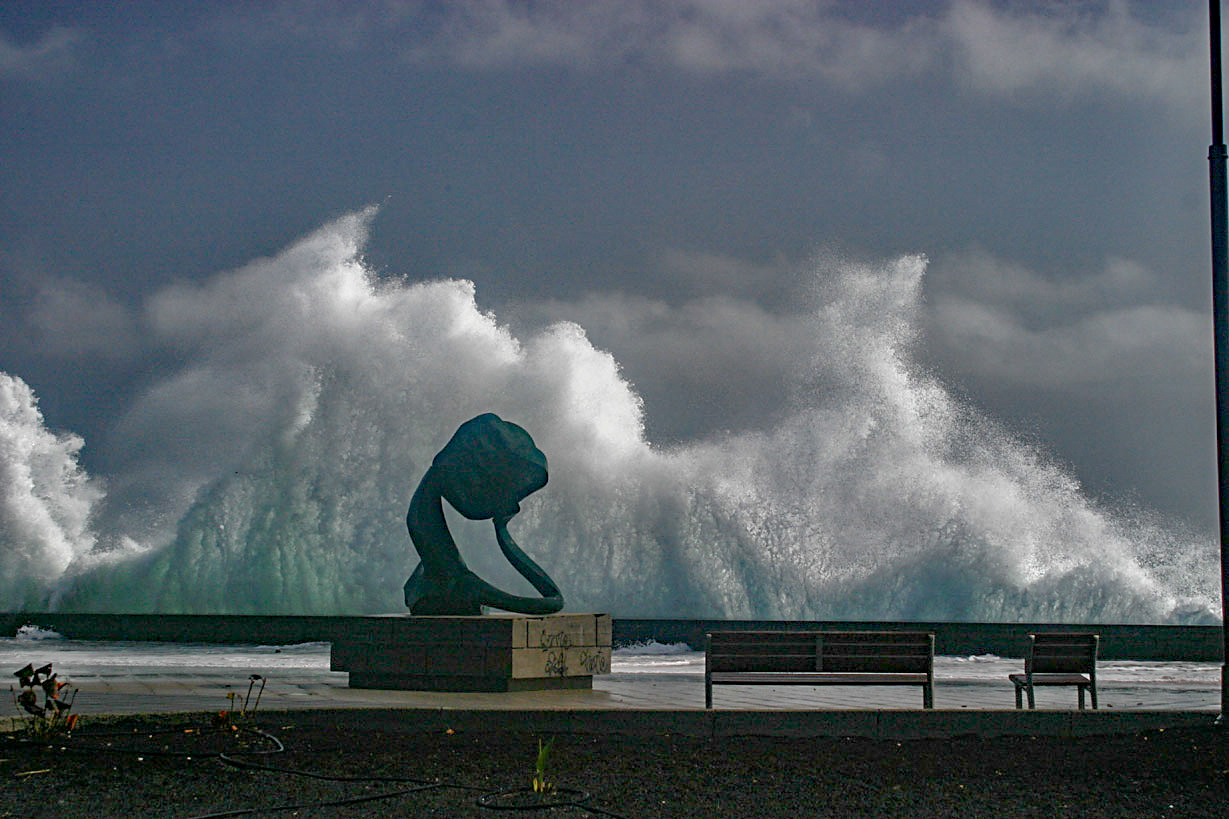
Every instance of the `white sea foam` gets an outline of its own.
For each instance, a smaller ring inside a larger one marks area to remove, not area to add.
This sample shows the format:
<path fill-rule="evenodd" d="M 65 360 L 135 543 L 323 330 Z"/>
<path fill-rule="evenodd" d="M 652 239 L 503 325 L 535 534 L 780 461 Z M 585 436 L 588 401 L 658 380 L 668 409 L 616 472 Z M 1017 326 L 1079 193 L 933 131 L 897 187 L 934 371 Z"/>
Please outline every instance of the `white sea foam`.
<path fill-rule="evenodd" d="M 0 640 L 0 669 L 5 662 L 15 669 L 28 662 L 39 664 L 51 662 L 56 669 L 66 673 L 99 673 L 111 669 L 131 671 L 136 669 L 159 670 L 170 673 L 189 669 L 248 673 L 253 670 L 275 670 L 328 671 L 330 648 L 328 643 L 315 643 L 281 646 L 192 644 L 157 642 L 57 640 L 35 644 L 19 640 Z"/>
<path fill-rule="evenodd" d="M 15 639 L 20 642 L 29 642 L 64 639 L 62 634 L 50 629 L 45 629 L 31 624 L 27 624 L 20 627 L 16 632 Z"/>
<path fill-rule="evenodd" d="M 403 610 L 401 586 L 416 561 L 402 522 L 409 495 L 431 459 L 463 420 L 491 410 L 529 430 L 550 461 L 551 479 L 510 525 L 514 536 L 563 588 L 570 608 L 642 617 L 1129 622 L 1212 622 L 1218 609 L 1214 542 L 1177 536 L 1175 526 L 1108 512 L 1086 497 L 1070 474 L 959 400 L 915 363 L 911 354 L 921 310 L 925 259 L 910 256 L 880 265 L 817 263 L 808 365 L 798 371 L 794 402 L 771 429 L 667 448 L 654 447 L 645 439 L 641 401 L 609 354 L 594 348 L 579 325 L 560 323 L 519 338 L 476 305 L 474 284 L 456 279 L 415 283 L 376 278 L 360 258 L 370 211 L 340 218 L 276 256 L 202 283 L 167 288 L 146 305 L 156 343 L 177 351 L 184 364 L 138 397 L 112 432 L 111 449 L 126 453 L 103 498 L 75 464 L 79 440 L 46 432 L 27 387 L 8 377 L 6 442 L 2 461 L 6 495 L 29 499 L 0 510 L 0 606 L 58 604 L 70 609 L 220 613 L 373 613 Z M 451 517 L 465 559 L 486 578 L 522 594 L 530 590 L 498 556 L 489 527 Z M 28 472 L 46 489 L 29 490 Z"/>
<path fill-rule="evenodd" d="M 612 656 L 623 657 L 639 657 L 666 656 L 692 653 L 693 649 L 686 643 L 674 643 L 664 644 L 654 640 L 650 640 L 613 648 Z"/>
<path fill-rule="evenodd" d="M 704 674 L 704 652 L 697 652 L 685 643 L 676 643 L 664 644 L 653 640 L 615 648 L 612 652 L 611 667 L 612 674 Z"/>

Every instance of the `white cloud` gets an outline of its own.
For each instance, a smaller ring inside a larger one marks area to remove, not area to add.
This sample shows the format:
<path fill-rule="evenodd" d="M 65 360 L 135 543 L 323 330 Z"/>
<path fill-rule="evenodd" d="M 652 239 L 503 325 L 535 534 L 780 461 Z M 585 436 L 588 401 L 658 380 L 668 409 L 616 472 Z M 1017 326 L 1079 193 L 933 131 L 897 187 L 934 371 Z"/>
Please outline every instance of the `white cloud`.
<path fill-rule="evenodd" d="M 1107 260 L 1102 269 L 1093 271 L 1067 271 L 1061 276 L 1046 276 L 1017 263 L 995 258 L 980 248 L 946 255 L 932 266 L 929 276 L 929 289 L 939 303 L 951 298 L 1001 309 L 1018 316 L 1027 324 L 1035 324 L 1034 317 L 1052 323 L 1061 323 L 1074 316 L 1135 305 L 1169 302 L 1167 283 L 1150 270 L 1133 260 L 1114 258 Z"/>
<path fill-rule="evenodd" d="M 1020 265 L 995 259 L 983 251 L 975 250 L 943 258 L 932 270 L 929 291 L 931 308 L 930 340 L 947 364 L 963 374 L 988 379 L 1018 389 L 1045 387 L 1095 394 L 1096 386 L 1110 380 L 1199 379 L 1209 363 L 1211 328 L 1208 314 L 1173 302 L 1163 278 L 1131 259 L 1109 259 L 1101 270 L 1058 278 L 1044 276 Z"/>
<path fill-rule="evenodd" d="M 129 309 L 92 284 L 67 279 L 48 279 L 41 282 L 33 307 L 26 320 L 32 335 L 43 352 L 51 357 L 68 359 L 82 357 L 91 359 L 114 360 L 128 358 L 139 346 L 140 323 Z"/>
<path fill-rule="evenodd" d="M 877 25 L 854 21 L 843 4 L 792 0 L 690 0 L 683 2 L 516 3 L 506 0 L 455 3 L 429 33 L 414 29 L 409 52 L 416 60 L 447 60 L 464 67 L 488 69 L 524 64 L 553 64 L 585 69 L 631 61 L 673 68 L 697 75 L 740 73 L 770 77 L 817 78 L 838 89 L 863 90 L 941 70 L 952 70 L 958 83 L 977 92 L 998 96 L 1033 91 L 1070 100 L 1088 91 L 1186 102 L 1203 97 L 1207 39 L 1195 13 L 1162 22 L 1142 20 L 1123 2 L 1112 2 L 1091 12 L 1082 4 L 1050 4 L 1039 10 L 1023 11 L 963 0 L 941 9 Z"/>
<path fill-rule="evenodd" d="M 524 4 L 498 0 L 454 4 L 440 24 L 425 38 L 416 30 L 408 53 L 415 60 L 445 59 L 462 66 L 485 69 L 521 64 L 551 64 L 585 68 L 631 62 L 670 67 L 701 75 L 735 72 L 769 75 L 820 76 L 840 87 L 863 87 L 901 73 L 914 73 L 929 60 L 933 39 L 912 36 L 912 22 L 901 31 L 884 31 L 848 21 L 832 11 L 832 4 L 785 0 L 749 3 L 724 0 L 692 0 L 688 2 L 616 2 Z"/>
<path fill-rule="evenodd" d="M 477 72 L 549 65 L 576 70 L 603 70 L 626 64 L 645 65 L 700 76 L 735 74 L 818 83 L 847 92 L 864 92 L 904 80 L 941 75 L 976 94 L 1016 97 L 1029 92 L 1070 103 L 1089 94 L 1111 93 L 1128 99 L 1141 97 L 1184 106 L 1205 100 L 1207 39 L 1200 10 L 1144 17 L 1125 2 L 1029 4 L 1026 9 L 976 0 L 957 0 L 909 15 L 897 10 L 869 9 L 855 2 L 799 0 L 595 0 L 583 3 L 470 0 L 437 5 L 408 0 L 342 7 L 324 1 L 243 12 L 240 17 L 210 20 L 219 31 L 264 39 L 282 33 L 326 47 L 349 49 L 386 49 L 419 64 L 444 63 Z"/>
<path fill-rule="evenodd" d="M 756 262 L 717 253 L 686 251 L 671 249 L 662 254 L 657 265 L 664 279 L 690 297 L 707 296 L 734 297 L 750 299 L 762 304 L 780 303 L 789 299 L 798 283 L 801 269 L 799 263 L 780 255 L 767 262 Z"/>
<path fill-rule="evenodd" d="M 1204 29 L 1194 24 L 1201 20 L 1192 13 L 1182 30 L 1166 30 L 1143 22 L 1122 2 L 1110 2 L 1100 14 L 1085 13 L 1080 4 L 1057 5 L 1026 13 L 997 9 L 965 0 L 953 4 L 943 24 L 944 36 L 956 61 L 957 79 L 984 93 L 999 95 L 1036 90 L 1070 99 L 1085 93 L 1110 91 L 1128 98 L 1137 96 L 1186 102 L 1205 99 L 1207 48 Z"/>
<path fill-rule="evenodd" d="M 513 63 L 541 63 L 583 65 L 596 56 L 618 59 L 622 50 L 633 47 L 634 38 L 628 35 L 641 27 L 640 15 L 642 11 L 636 4 L 559 4 L 527 5 L 490 0 L 455 5 L 446 17 L 436 36 L 413 52 L 417 58 L 447 57 L 462 66 L 486 68 Z"/>
<path fill-rule="evenodd" d="M 44 33 L 40 40 L 27 44 L 17 44 L 0 31 L 0 76 L 13 76 L 40 79 L 63 70 L 71 64 L 74 48 L 83 37 L 83 33 L 77 29 L 55 26 Z"/>
<path fill-rule="evenodd" d="M 967 374 L 994 379 L 1017 390 L 1041 387 L 1088 395 L 1105 383 L 1142 380 L 1193 381 L 1204 372 L 1209 359 L 1211 339 L 1210 318 L 1191 310 L 1164 306 L 1142 306 L 1098 311 L 1066 324 L 1035 329 L 1007 310 L 954 298 L 937 306 L 934 314 L 939 343 L 949 348 L 951 356 L 959 356 L 960 366 Z"/>
<path fill-rule="evenodd" d="M 875 85 L 891 77 L 916 73 L 930 61 L 934 40 L 923 33 L 928 24 L 916 21 L 890 32 L 845 20 L 827 4 L 795 2 L 740 3 L 717 1 L 691 3 L 686 11 L 669 22 L 658 46 L 661 56 L 680 69 L 700 74 L 734 72 L 794 76 L 818 75 L 838 87 L 857 88 Z"/>

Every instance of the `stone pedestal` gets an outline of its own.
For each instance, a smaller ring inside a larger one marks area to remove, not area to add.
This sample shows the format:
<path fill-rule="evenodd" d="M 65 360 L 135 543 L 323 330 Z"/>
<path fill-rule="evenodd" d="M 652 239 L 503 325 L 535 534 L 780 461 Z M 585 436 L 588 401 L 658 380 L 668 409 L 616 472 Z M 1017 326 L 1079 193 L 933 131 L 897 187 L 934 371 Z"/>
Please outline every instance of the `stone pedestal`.
<path fill-rule="evenodd" d="M 611 617 L 605 614 L 557 614 L 541 616 L 510 614 L 474 616 L 413 616 L 408 614 L 361 618 L 360 624 L 349 634 L 332 641 L 331 670 L 348 672 L 350 688 L 452 691 L 504 691 L 591 687 L 593 674 L 609 673 L 611 656 Z"/>

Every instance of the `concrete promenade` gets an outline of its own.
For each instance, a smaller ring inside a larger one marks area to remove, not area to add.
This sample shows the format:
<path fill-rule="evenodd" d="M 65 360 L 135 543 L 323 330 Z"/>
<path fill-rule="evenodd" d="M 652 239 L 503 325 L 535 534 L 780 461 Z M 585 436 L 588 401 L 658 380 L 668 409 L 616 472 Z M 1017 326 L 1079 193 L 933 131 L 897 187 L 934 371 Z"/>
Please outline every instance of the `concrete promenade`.
<path fill-rule="evenodd" d="M 592 690 L 495 693 L 453 693 L 350 689 L 347 674 L 327 670 L 327 655 L 305 663 L 274 646 L 328 638 L 334 631 L 364 626 L 359 618 L 252 617 L 9 614 L 12 633 L 25 624 L 63 630 L 66 641 L 1 641 L 0 660 L 15 669 L 28 661 L 51 662 L 78 690 L 74 711 L 82 716 L 142 713 L 215 712 L 229 707 L 228 693 L 246 696 L 251 673 L 266 681 L 257 712 L 367 710 L 364 716 L 407 727 L 498 727 L 561 732 L 830 735 L 891 737 L 1022 734 L 1062 735 L 1208 724 L 1218 716 L 1220 704 L 1220 628 L 1103 626 L 1114 662 L 1099 663 L 1099 711 L 1078 712 L 1075 689 L 1041 689 L 1034 712 L 1014 710 L 1014 689 L 1005 674 L 1022 670 L 1022 661 L 993 658 L 988 666 L 975 655 L 1016 656 L 1022 634 L 1043 625 L 934 624 L 950 648 L 936 659 L 935 710 L 923 711 L 918 687 L 719 686 L 714 689 L 714 710 L 704 710 L 703 655 L 693 655 L 684 669 L 628 671 L 617 662 L 611 674 L 595 677 Z M 720 624 L 703 621 L 615 621 L 616 640 L 692 641 L 694 633 Z M 219 642 L 221 636 L 265 644 L 222 661 L 183 658 L 184 645 Z M 95 640 L 129 640 L 123 661 L 91 655 Z M 171 655 L 141 660 L 146 644 L 140 640 L 172 640 Z M 751 622 L 731 625 L 765 627 Z"/>
<path fill-rule="evenodd" d="M 267 678 L 257 711 L 268 720 L 278 711 L 368 709 L 368 717 L 411 729 L 494 728 L 564 732 L 678 733 L 693 735 L 767 734 L 896 737 L 1026 734 L 1071 735 L 1210 724 L 1219 714 L 1219 687 L 1206 681 L 1177 683 L 1105 683 L 1099 686 L 1100 711 L 1076 711 L 1074 689 L 1039 690 L 1037 711 L 1016 711 L 1012 685 L 1005 679 L 936 680 L 934 711 L 923 711 L 917 687 L 821 687 L 721 686 L 714 689 L 715 710 L 703 708 L 703 675 L 692 674 L 616 673 L 595 677 L 593 690 L 492 693 L 446 693 L 350 689 L 346 673 L 300 669 L 135 668 L 80 669 L 70 676 L 78 691 L 74 710 L 85 717 L 104 714 L 214 712 L 228 708 L 230 691 L 241 699 L 247 694 L 250 672 Z"/>

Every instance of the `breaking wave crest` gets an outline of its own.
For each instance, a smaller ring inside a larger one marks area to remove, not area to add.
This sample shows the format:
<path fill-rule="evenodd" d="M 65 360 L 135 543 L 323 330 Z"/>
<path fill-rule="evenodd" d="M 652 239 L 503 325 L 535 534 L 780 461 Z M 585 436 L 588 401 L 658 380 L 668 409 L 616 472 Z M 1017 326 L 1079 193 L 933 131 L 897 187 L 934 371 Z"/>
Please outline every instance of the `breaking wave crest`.
<path fill-rule="evenodd" d="M 0 381 L 3 507 L 0 511 L 0 602 L 9 609 L 51 604 L 74 610 L 315 614 L 402 611 L 401 586 L 417 561 L 404 527 L 405 505 L 428 463 L 462 421 L 491 411 L 528 429 L 550 461 L 551 480 L 511 523 L 517 541 L 560 583 L 571 610 L 601 610 L 627 617 L 831 618 L 1101 622 L 1213 622 L 1216 610 L 1215 545 L 1178 536 L 1158 523 L 1104 510 L 1085 497 L 1071 475 L 959 400 L 912 360 L 926 260 L 909 256 L 881 265 L 816 265 L 810 368 L 799 375 L 793 405 L 775 428 L 664 448 L 645 438 L 642 404 L 611 355 L 594 348 L 579 325 L 559 323 L 521 339 L 476 305 L 473 283 L 457 279 L 415 283 L 377 278 L 361 261 L 371 209 L 333 222 L 281 253 L 198 285 L 167 288 L 148 304 L 148 320 L 160 343 L 180 350 L 185 365 L 136 399 L 111 434 L 110 447 L 127 454 L 103 491 L 75 465 L 80 439 L 46 431 L 29 388 L 11 375 Z M 488 526 L 451 516 L 453 530 L 471 567 L 500 586 L 530 592 L 499 556 Z"/>

